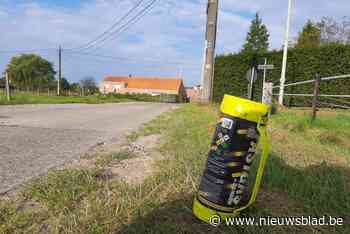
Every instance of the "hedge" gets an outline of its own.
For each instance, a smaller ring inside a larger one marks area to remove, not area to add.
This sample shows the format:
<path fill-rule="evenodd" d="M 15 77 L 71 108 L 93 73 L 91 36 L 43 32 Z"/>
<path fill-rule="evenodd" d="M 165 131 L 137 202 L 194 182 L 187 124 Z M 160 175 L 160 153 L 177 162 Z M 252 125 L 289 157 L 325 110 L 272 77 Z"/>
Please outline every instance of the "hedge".
<path fill-rule="evenodd" d="M 110 93 L 106 95 L 101 94 L 101 96 L 112 97 L 123 99 L 128 99 L 137 101 L 152 102 L 175 103 L 181 102 L 181 101 L 178 95 L 174 94 L 162 94 L 154 96 L 150 95 L 151 94 L 133 93 Z"/>
<path fill-rule="evenodd" d="M 327 45 L 319 48 L 301 49 L 291 48 L 288 53 L 288 58 L 286 79 L 286 83 L 308 80 L 314 78 L 316 73 L 320 73 L 321 77 L 350 74 L 350 46 L 342 45 Z M 246 79 L 246 74 L 252 63 L 254 56 L 250 54 L 230 54 L 228 55 L 221 55 L 216 58 L 213 96 L 215 101 L 221 101 L 224 94 L 230 94 L 235 96 L 246 97 L 247 95 L 248 82 Z M 268 64 L 275 64 L 275 69 L 267 72 L 267 81 L 278 85 L 280 80 L 282 59 L 283 51 L 272 51 L 255 57 L 258 64 L 263 64 L 265 56 L 268 60 Z M 350 94 L 350 78 L 328 81 L 321 81 L 320 94 Z M 286 93 L 304 93 L 313 94 L 313 83 L 308 84 L 286 87 Z M 294 105 L 310 105 L 311 98 L 307 97 L 286 97 L 284 103 Z M 255 91 L 254 100 L 261 101 L 263 71 L 258 71 L 258 79 L 255 86 Z"/>

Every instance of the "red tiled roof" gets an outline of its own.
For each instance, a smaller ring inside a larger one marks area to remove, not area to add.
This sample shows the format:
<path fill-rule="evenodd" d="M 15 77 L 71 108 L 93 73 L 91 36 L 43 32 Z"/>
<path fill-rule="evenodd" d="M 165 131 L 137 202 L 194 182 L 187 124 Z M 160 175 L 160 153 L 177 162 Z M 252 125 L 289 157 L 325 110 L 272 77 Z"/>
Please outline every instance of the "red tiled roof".
<path fill-rule="evenodd" d="M 179 91 L 180 88 L 182 84 L 182 80 L 180 79 L 163 78 L 147 77 L 121 77 L 107 76 L 104 80 L 104 81 L 117 82 L 122 82 L 127 83 L 127 88 L 144 89 L 149 89 L 168 90 L 174 90 Z"/>

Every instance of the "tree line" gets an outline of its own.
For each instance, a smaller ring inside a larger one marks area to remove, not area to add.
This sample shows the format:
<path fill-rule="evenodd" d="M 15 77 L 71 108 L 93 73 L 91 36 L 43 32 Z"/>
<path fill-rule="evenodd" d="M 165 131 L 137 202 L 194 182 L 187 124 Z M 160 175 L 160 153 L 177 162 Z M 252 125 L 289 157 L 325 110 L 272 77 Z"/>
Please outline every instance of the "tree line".
<path fill-rule="evenodd" d="M 7 72 L 10 78 L 10 82 L 11 88 L 22 91 L 41 92 L 45 92 L 49 90 L 53 91 L 57 89 L 57 79 L 55 78 L 56 74 L 53 64 L 40 56 L 35 54 L 24 54 L 12 57 L 10 61 L 2 75 L 4 75 L 0 79 L 0 87 L 5 87 L 5 72 Z M 72 93 L 86 95 L 92 94 L 98 91 L 98 87 L 94 78 L 90 76 L 86 76 L 78 82 L 74 82 L 70 83 L 64 76 L 60 80 L 60 90 L 65 94 Z"/>
<path fill-rule="evenodd" d="M 331 17 L 322 17 L 319 22 L 313 22 L 312 20 L 308 20 L 299 33 L 297 38 L 292 39 L 290 47 L 295 48 L 314 48 L 326 45 L 336 44 L 339 45 L 350 45 L 350 17 L 344 17 L 339 21 L 337 21 Z M 259 54 L 267 52 L 269 49 L 269 33 L 267 28 L 265 24 L 263 24 L 262 19 L 257 12 L 255 18 L 251 21 L 251 25 L 247 34 L 245 42 L 242 49 L 239 53 L 244 53 Z"/>
<path fill-rule="evenodd" d="M 297 39 L 296 48 L 312 48 L 319 47 L 323 45 L 337 44 L 350 45 L 350 17 L 344 17 L 338 22 L 330 17 L 323 17 L 319 22 L 315 22 L 308 20 L 300 33 Z"/>

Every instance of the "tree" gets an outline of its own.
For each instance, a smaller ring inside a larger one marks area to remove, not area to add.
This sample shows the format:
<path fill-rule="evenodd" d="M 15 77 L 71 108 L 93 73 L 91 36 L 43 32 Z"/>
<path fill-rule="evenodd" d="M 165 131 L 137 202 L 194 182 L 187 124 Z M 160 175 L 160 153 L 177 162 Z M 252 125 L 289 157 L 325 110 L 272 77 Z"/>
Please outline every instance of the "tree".
<path fill-rule="evenodd" d="M 266 26 L 262 23 L 262 19 L 260 18 L 258 13 L 256 13 L 255 18 L 252 20 L 250 28 L 248 33 L 247 34 L 246 41 L 244 45 L 243 44 L 243 48 L 242 52 L 245 53 L 255 53 L 259 54 L 262 53 L 267 52 L 269 45 L 269 34 Z"/>
<path fill-rule="evenodd" d="M 5 82 L 6 82 L 4 77 L 0 77 L 0 88 L 5 88 Z"/>
<path fill-rule="evenodd" d="M 70 90 L 74 92 L 79 92 L 81 88 L 79 83 L 71 83 L 70 86 Z"/>
<path fill-rule="evenodd" d="M 342 21 L 340 22 L 335 21 L 333 18 L 329 17 L 323 17 L 319 23 L 316 25 L 319 27 L 320 31 L 320 38 L 321 44 L 343 44 L 345 45 L 350 44 L 350 18 L 348 17 L 343 17 Z"/>
<path fill-rule="evenodd" d="M 70 89 L 70 85 L 68 80 L 64 77 L 60 79 L 60 88 L 63 90 L 68 90 Z"/>
<path fill-rule="evenodd" d="M 310 20 L 309 19 L 303 28 L 302 32 L 299 33 L 299 35 L 296 46 L 298 48 L 312 48 L 319 47 L 320 45 L 321 36 L 321 32 L 318 26 Z"/>
<path fill-rule="evenodd" d="M 95 79 L 92 77 L 88 76 L 84 78 L 79 82 L 83 92 L 83 95 L 90 94 L 92 94 L 98 91 L 98 88 Z"/>
<path fill-rule="evenodd" d="M 36 89 L 40 89 L 49 86 L 55 78 L 54 79 L 55 72 L 53 68 L 53 64 L 41 57 L 37 55 L 33 54 L 24 54 L 22 55 L 13 57 L 10 62 L 7 66 L 7 70 L 11 78 L 11 81 L 13 85 L 20 89 L 32 90 Z"/>

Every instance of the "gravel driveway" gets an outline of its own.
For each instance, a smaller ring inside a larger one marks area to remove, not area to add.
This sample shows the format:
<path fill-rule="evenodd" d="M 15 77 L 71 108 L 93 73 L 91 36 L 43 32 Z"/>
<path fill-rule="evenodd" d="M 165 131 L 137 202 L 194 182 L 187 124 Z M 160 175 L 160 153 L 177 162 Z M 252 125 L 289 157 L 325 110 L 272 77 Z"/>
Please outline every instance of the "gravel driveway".
<path fill-rule="evenodd" d="M 123 103 L 119 104 L 102 104 L 98 105 L 80 104 L 40 105 L 0 106 L 0 194 L 8 191 L 27 180 L 44 173 L 50 168 L 61 165 L 77 158 L 99 142 L 115 142 L 127 133 L 138 128 L 141 124 L 149 121 L 164 111 L 168 110 L 175 105 L 170 104 L 150 103 Z"/>

